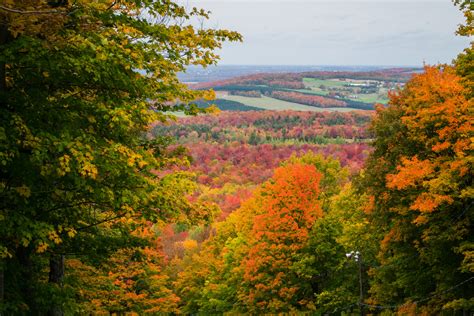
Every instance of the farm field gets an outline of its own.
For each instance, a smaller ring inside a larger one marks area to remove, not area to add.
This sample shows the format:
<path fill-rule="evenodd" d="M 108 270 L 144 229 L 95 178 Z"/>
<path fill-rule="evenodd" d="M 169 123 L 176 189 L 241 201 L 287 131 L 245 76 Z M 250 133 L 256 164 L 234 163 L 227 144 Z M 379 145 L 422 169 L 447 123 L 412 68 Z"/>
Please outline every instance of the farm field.
<path fill-rule="evenodd" d="M 308 87 L 313 89 L 315 88 L 319 88 L 320 85 L 325 85 L 329 87 L 341 87 L 345 86 L 348 82 L 333 79 L 325 80 L 326 79 L 308 78 L 303 78 L 303 83 Z"/>
<path fill-rule="evenodd" d="M 348 87 L 348 84 L 364 82 L 360 80 L 353 80 L 349 79 L 344 81 L 337 79 L 327 79 L 307 78 L 303 78 L 303 82 L 306 88 L 307 89 L 298 89 L 294 91 L 319 95 L 326 96 L 330 95 L 331 93 L 346 92 L 350 91 L 349 95 L 345 96 L 347 99 L 367 103 L 379 103 L 386 104 L 388 101 L 388 89 L 384 87 L 377 87 L 377 93 L 361 93 L 355 88 Z"/>
<path fill-rule="evenodd" d="M 357 101 L 365 103 L 376 103 L 387 104 L 388 102 L 388 98 L 386 93 L 382 98 L 380 94 L 360 94 L 359 93 L 358 98 L 347 98 L 350 100 Z M 291 89 L 291 91 L 300 92 L 306 94 L 312 94 L 322 96 L 326 96 L 330 93 L 327 91 L 325 91 L 318 88 L 314 88 L 310 90 L 304 89 Z"/>
<path fill-rule="evenodd" d="M 388 97 L 386 92 L 384 95 L 384 97 L 382 97 L 378 94 L 371 94 L 359 95 L 357 99 L 351 98 L 350 99 L 352 100 L 359 101 L 367 103 L 376 103 L 387 104 L 388 102 Z"/>
<path fill-rule="evenodd" d="M 366 72 L 321 72 L 256 74 L 211 82 L 201 82 L 190 86 L 194 90 L 213 89 L 218 93 L 218 99 L 232 101 L 266 110 L 279 110 L 283 109 L 296 110 L 319 111 L 313 107 L 324 110 L 333 111 L 337 108 L 345 108 L 349 111 L 353 109 L 366 110 L 373 110 L 376 103 L 387 104 L 389 91 L 395 91 L 404 86 L 405 82 L 413 75 L 413 69 L 390 69 Z M 238 104 L 216 104 L 223 110 L 228 110 L 228 107 L 238 108 Z M 255 99 L 260 96 L 284 101 L 284 103 L 273 101 L 271 105 L 267 103 L 268 99 Z M 253 110 L 241 108 L 237 110 Z"/>
<path fill-rule="evenodd" d="M 256 98 L 240 96 L 230 95 L 225 95 L 220 98 L 228 100 L 239 102 L 246 105 L 255 107 L 267 110 L 289 110 L 300 111 L 323 112 L 330 112 L 334 111 L 341 112 L 345 112 L 357 110 L 353 108 L 321 108 L 285 101 L 263 96 L 260 98 Z"/>

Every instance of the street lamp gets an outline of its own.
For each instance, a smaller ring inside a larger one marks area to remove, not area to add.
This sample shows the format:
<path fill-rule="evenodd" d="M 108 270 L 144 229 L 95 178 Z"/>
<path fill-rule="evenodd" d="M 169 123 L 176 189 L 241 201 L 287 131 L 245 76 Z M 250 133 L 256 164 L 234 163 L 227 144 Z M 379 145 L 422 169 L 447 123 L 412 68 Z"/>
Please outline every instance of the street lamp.
<path fill-rule="evenodd" d="M 346 253 L 346 257 L 349 259 L 353 259 L 358 263 L 359 269 L 359 290 L 360 294 L 359 301 L 360 315 L 362 316 L 366 315 L 364 314 L 363 305 L 363 291 L 362 270 L 362 256 L 360 252 L 358 251 L 351 251 L 350 253 Z"/>

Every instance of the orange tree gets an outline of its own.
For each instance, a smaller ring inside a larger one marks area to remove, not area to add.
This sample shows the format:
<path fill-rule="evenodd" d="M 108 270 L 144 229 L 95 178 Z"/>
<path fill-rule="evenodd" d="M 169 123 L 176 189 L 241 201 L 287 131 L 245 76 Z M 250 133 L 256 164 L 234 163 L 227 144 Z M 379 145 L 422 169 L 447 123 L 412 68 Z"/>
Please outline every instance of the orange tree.
<path fill-rule="evenodd" d="M 456 69 L 449 66 L 425 67 L 424 73 L 416 75 L 409 81 L 404 89 L 391 95 L 388 109 L 379 107 L 371 128 L 375 135 L 374 150 L 369 159 L 362 181 L 365 189 L 372 195 L 374 203 L 370 215 L 372 223 L 384 231 L 378 258 L 380 265 L 371 270 L 373 281 L 371 289 L 373 301 L 379 304 L 402 304 L 412 301 L 422 300 L 421 305 L 428 305 L 427 309 L 432 313 L 438 312 L 443 306 L 447 308 L 464 304 L 472 306 L 465 298 L 472 298 L 474 294 L 471 282 L 463 283 L 473 277 L 472 262 L 473 236 L 472 231 L 473 213 L 472 162 L 473 116 L 474 100 L 469 97 L 470 89 L 463 84 L 463 79 L 456 74 Z"/>
<path fill-rule="evenodd" d="M 321 173 L 318 172 L 315 166 L 301 163 L 296 163 L 277 168 L 272 179 L 264 185 L 259 196 L 262 201 L 262 208 L 254 220 L 250 238 L 249 254 L 242 263 L 245 267 L 243 292 L 240 297 L 246 304 L 250 311 L 288 311 L 308 304 L 308 302 L 302 301 L 300 293 L 303 289 L 296 274 L 290 269 L 295 261 L 295 257 L 307 241 L 312 225 L 317 218 L 322 216 L 322 211 L 319 201 Z"/>

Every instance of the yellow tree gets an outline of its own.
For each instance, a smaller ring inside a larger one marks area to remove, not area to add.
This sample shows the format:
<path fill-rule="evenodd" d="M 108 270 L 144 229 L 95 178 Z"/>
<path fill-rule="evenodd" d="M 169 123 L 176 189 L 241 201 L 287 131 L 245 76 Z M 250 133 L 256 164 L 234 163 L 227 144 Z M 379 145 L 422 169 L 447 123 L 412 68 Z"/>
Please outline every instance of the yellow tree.
<path fill-rule="evenodd" d="M 60 290 L 64 274 L 64 254 L 93 253 L 100 224 L 126 217 L 141 217 L 153 220 L 172 220 L 191 210 L 185 198 L 192 189 L 192 182 L 183 175 L 161 177 L 155 172 L 178 160 L 165 153 L 168 141 L 162 138 L 149 140 L 144 137 L 151 122 L 167 119 L 166 111 L 180 109 L 196 113 L 196 107 L 186 105 L 196 98 L 212 96 L 207 92 L 191 91 L 177 79 L 176 74 L 190 64 L 206 66 L 215 62 L 217 57 L 213 51 L 227 40 L 239 40 L 241 35 L 224 30 L 195 29 L 192 19 L 207 19 L 208 13 L 202 10 L 186 8 L 170 0 L 149 1 L 135 0 L 53 1 L 39 0 L 15 1 L 5 0 L 0 4 L 0 190 L 1 272 L 5 271 L 5 291 L 0 290 L 2 307 L 10 312 L 48 312 L 61 314 L 60 302 L 48 299 L 62 296 L 50 294 L 54 290 Z M 84 239 L 89 240 L 90 248 L 81 246 Z M 43 286 L 43 279 L 49 279 L 50 286 Z M 45 269 L 50 275 L 43 276 Z"/>
<path fill-rule="evenodd" d="M 261 206 L 261 202 L 256 196 L 244 202 L 242 206 L 227 217 L 225 221 L 214 224 L 212 231 L 216 232 L 198 248 L 193 251 L 189 251 L 178 265 L 180 271 L 174 284 L 181 301 L 181 311 L 185 313 L 193 313 L 197 312 L 208 313 L 219 313 L 231 311 L 242 312 L 247 310 L 246 306 L 238 300 L 238 296 L 243 280 L 245 267 L 241 264 L 248 253 L 248 238 L 251 233 L 254 220 Z M 254 195 L 258 196 L 258 190 Z"/>

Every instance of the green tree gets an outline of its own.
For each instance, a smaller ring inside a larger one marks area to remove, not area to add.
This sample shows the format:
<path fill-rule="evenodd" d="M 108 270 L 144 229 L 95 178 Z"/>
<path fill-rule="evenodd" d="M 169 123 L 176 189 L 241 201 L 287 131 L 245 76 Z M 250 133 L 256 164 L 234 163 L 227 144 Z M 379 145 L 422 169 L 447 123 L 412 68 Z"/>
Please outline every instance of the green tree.
<path fill-rule="evenodd" d="M 119 1 L 101 0 L 55 1 L 27 0 L 20 3 L 16 1 L 3 1 L 0 7 L 0 114 L 0 196 L 1 266 L 6 280 L 0 284 L 1 309 L 13 312 L 39 312 L 62 313 L 60 308 L 43 299 L 38 286 L 46 277 L 53 286 L 47 288 L 59 288 L 63 282 L 64 254 L 78 252 L 78 241 L 88 240 L 94 250 L 96 231 L 100 225 L 126 217 L 145 218 L 154 221 L 168 221 L 192 214 L 195 209 L 184 197 L 194 189 L 191 179 L 183 174 L 162 176 L 159 170 L 168 165 L 179 163 L 180 159 L 167 153 L 168 140 L 161 138 L 150 140 L 145 137 L 150 124 L 157 120 L 165 121 L 169 116 L 165 112 L 171 110 L 182 110 L 195 114 L 198 108 L 188 103 L 196 99 L 213 97 L 207 92 L 190 90 L 177 80 L 176 73 L 191 64 L 207 66 L 219 58 L 213 51 L 227 40 L 241 40 L 240 35 L 226 30 L 200 29 L 193 28 L 193 19 L 207 18 L 209 13 L 194 8 L 189 10 L 169 0 L 151 1 Z M 81 249 L 87 254 L 88 246 Z M 49 277 L 43 274 L 49 269 Z"/>
<path fill-rule="evenodd" d="M 454 62 L 456 66 L 457 73 L 461 76 L 463 83 L 470 92 L 469 97 L 474 97 L 474 41 L 471 41 L 470 46 L 465 49 L 457 58 Z M 460 25 L 457 31 L 458 35 L 472 38 L 474 34 L 474 2 L 467 0 L 454 0 L 454 3 L 459 6 L 464 13 L 465 19 L 466 19 L 465 23 Z"/>
<path fill-rule="evenodd" d="M 358 194 L 349 182 L 342 190 L 330 198 L 328 208 L 323 217 L 316 222 L 311 231 L 308 243 L 296 267 L 301 275 L 308 279 L 314 292 L 316 309 L 320 314 L 342 312 L 344 308 L 350 307 L 354 308 L 355 303 L 359 301 L 359 286 L 358 263 L 346 257 L 347 253 L 359 251 L 362 259 L 362 271 L 363 291 L 364 297 L 368 289 L 368 268 L 375 265 L 375 257 L 378 247 L 376 230 L 369 223 L 365 212 L 370 202 L 367 196 Z"/>

